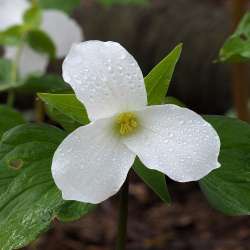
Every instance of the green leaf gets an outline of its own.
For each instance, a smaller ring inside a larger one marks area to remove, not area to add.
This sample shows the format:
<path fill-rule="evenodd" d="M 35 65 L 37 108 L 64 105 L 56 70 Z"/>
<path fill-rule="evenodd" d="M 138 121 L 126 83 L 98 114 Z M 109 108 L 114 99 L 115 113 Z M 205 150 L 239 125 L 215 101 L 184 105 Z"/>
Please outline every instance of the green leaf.
<path fill-rule="evenodd" d="M 83 216 L 93 211 L 96 207 L 96 205 L 92 204 L 77 202 L 67 201 L 61 208 L 57 216 L 58 219 L 63 222 L 67 222 L 74 221 L 79 219 Z"/>
<path fill-rule="evenodd" d="M 55 94 L 41 93 L 37 95 L 50 107 L 58 111 L 55 115 L 54 117 L 53 113 L 53 109 L 51 114 L 50 112 L 51 117 L 55 118 L 55 121 L 57 121 L 64 127 L 65 127 L 69 126 L 69 122 L 72 124 L 78 124 L 78 126 L 87 124 L 89 121 L 87 114 L 87 113 L 84 107 L 78 100 L 75 96 L 74 94 Z M 63 117 L 58 119 L 58 112 L 61 113 L 61 117 Z M 66 123 L 63 122 L 66 121 Z"/>
<path fill-rule="evenodd" d="M 170 54 L 163 59 L 160 63 L 155 66 L 152 70 L 145 78 L 145 82 L 148 98 L 148 104 L 151 105 L 160 104 L 164 103 L 164 101 L 170 82 L 176 65 L 180 57 L 182 49 L 182 44 L 180 44 L 173 49 Z"/>
<path fill-rule="evenodd" d="M 52 156 L 56 148 L 65 135 L 61 130 L 52 127 L 32 125 L 21 125 L 9 131 L 4 135 L 0 144 L 0 229 L 1 227 L 0 236 L 1 249 L 6 250 L 22 247 L 35 239 L 38 235 L 49 227 L 51 221 L 55 216 L 60 207 L 63 203 L 60 192 L 58 191 L 53 182 L 50 171 L 51 161 Z"/>
<path fill-rule="evenodd" d="M 2 105 L 0 105 L 0 140 L 2 136 L 7 130 L 8 130 L 14 127 L 23 123 L 25 123 L 25 121 L 21 114 L 13 109 L 9 107 Z"/>
<path fill-rule="evenodd" d="M 33 30 L 29 32 L 28 31 L 27 37 L 28 38 L 26 38 L 29 45 L 35 50 L 40 53 L 44 53 L 49 55 L 51 58 L 55 58 L 56 52 L 56 48 L 53 42 L 49 36 L 44 32 L 40 30 Z"/>
<path fill-rule="evenodd" d="M 63 80 L 59 75 L 51 74 L 44 75 L 42 76 L 32 75 L 25 79 L 21 81 L 17 81 L 14 85 L 10 82 L 11 78 L 11 62 L 7 60 L 3 59 L 0 59 L 0 91 L 5 91 L 10 89 L 14 89 L 19 92 L 22 93 L 36 94 L 38 92 L 61 92 L 70 91 L 71 89 L 69 85 L 63 81 Z"/>
<path fill-rule="evenodd" d="M 73 132 L 74 130 L 83 125 L 79 122 L 70 118 L 70 117 L 66 115 L 59 111 L 55 108 L 50 105 L 46 105 L 46 109 L 47 113 L 51 120 L 56 122 L 59 124 L 69 133 Z"/>
<path fill-rule="evenodd" d="M 63 131 L 52 126 L 25 124 L 16 127 L 8 131 L 2 138 L 0 145 L 0 240 L 1 249 L 6 250 L 20 248 L 26 245 L 38 237 L 38 235 L 48 229 L 51 222 L 58 214 L 66 217 L 70 220 L 75 218 L 79 218 L 80 214 L 88 213 L 87 212 L 85 203 L 81 210 L 79 204 L 71 204 L 72 207 L 79 206 L 78 210 L 74 212 L 74 217 L 65 211 L 65 204 L 69 204 L 62 200 L 61 194 L 55 185 L 51 175 L 51 161 L 55 150 L 66 135 Z"/>
<path fill-rule="evenodd" d="M 171 201 L 170 195 L 168 191 L 165 179 L 165 176 L 161 173 L 155 170 L 152 170 L 147 168 L 142 164 L 138 158 L 136 158 L 133 168 L 134 170 L 137 174 L 162 200 L 163 201 L 167 203 L 170 203 Z"/>
<path fill-rule="evenodd" d="M 35 28 L 39 28 L 40 25 L 42 20 L 42 12 L 40 8 L 36 6 L 33 6 L 25 12 L 24 17 L 23 17 L 25 25 L 31 29 Z"/>
<path fill-rule="evenodd" d="M 80 3 L 80 0 L 46 0 L 38 0 L 39 5 L 43 8 L 46 9 L 58 9 L 63 11 L 67 13 L 71 13 Z"/>
<path fill-rule="evenodd" d="M 183 103 L 179 100 L 176 98 L 171 96 L 168 96 L 165 98 L 165 102 L 163 103 L 168 104 L 172 104 L 182 107 L 186 107 L 184 103 Z"/>
<path fill-rule="evenodd" d="M 149 4 L 149 0 L 99 0 L 97 1 L 106 6 L 119 5 L 144 5 Z"/>
<path fill-rule="evenodd" d="M 236 30 L 226 41 L 221 49 L 219 53 L 219 61 L 222 62 L 232 62 L 236 63 L 245 62 L 250 60 L 250 12 L 248 12 L 243 18 Z"/>
<path fill-rule="evenodd" d="M 40 76 L 31 76 L 29 77 L 23 82 L 21 87 L 19 87 L 19 90 L 24 92 L 27 93 L 34 93 L 32 94 L 39 92 L 58 92 L 71 89 L 70 88 L 70 86 L 64 82 L 62 78 L 60 76 L 53 74 L 46 74 L 48 75 Z"/>
<path fill-rule="evenodd" d="M 220 137 L 221 143 L 221 147 L 219 161 L 221 163 L 221 167 L 215 170 L 200 181 L 201 188 L 211 205 L 218 210 L 226 214 L 233 215 L 245 215 L 250 214 L 250 164 L 249 166 L 250 158 L 250 125 L 237 119 L 217 116 L 205 116 L 205 118 L 217 131 Z"/>
<path fill-rule="evenodd" d="M 4 31 L 1 31 L 0 34 L 0 45 L 2 45 L 7 46 L 5 45 L 12 46 L 16 46 L 20 44 L 22 40 L 24 32 L 25 32 L 24 27 L 21 25 L 15 25 L 17 26 L 13 26 Z"/>

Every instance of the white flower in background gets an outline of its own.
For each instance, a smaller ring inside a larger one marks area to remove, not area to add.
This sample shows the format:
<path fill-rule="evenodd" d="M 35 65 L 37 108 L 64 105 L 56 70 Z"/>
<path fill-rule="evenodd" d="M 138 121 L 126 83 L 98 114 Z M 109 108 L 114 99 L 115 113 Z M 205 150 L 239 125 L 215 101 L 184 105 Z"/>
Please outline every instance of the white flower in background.
<path fill-rule="evenodd" d="M 114 42 L 90 41 L 73 45 L 63 64 L 63 76 L 65 81 L 71 85 L 75 92 L 77 97 L 86 107 L 91 123 L 77 129 L 64 140 L 55 152 L 52 163 L 52 174 L 56 184 L 61 191 L 65 200 L 74 200 L 92 203 L 99 203 L 116 193 L 122 185 L 137 155 L 146 167 L 157 170 L 167 175 L 174 180 L 181 182 L 194 181 L 199 180 L 213 170 L 219 167 L 218 158 L 220 147 L 220 140 L 216 132 L 210 124 L 205 121 L 202 117 L 190 110 L 173 105 L 165 105 L 147 106 L 147 96 L 142 73 L 135 59 L 120 45 Z"/>
<path fill-rule="evenodd" d="M 83 34 L 81 28 L 72 18 L 68 17 L 65 13 L 58 10 L 44 10 L 42 18 L 41 30 L 47 33 L 54 43 L 56 47 L 56 57 L 59 59 L 65 57 L 69 51 L 70 48 L 73 43 L 80 43 L 83 39 Z M 21 24 L 23 16 L 26 10 L 30 9 L 30 3 L 26 0 L 0 0 L 0 30 L 3 31 L 11 26 Z M 24 77 L 32 73 L 45 73 L 47 67 L 49 62 L 49 56 L 35 51 L 27 45 L 23 48 L 20 58 L 19 69 L 20 77 Z M 4 56 L 9 59 L 14 59 L 16 55 L 16 47 L 6 47 Z"/>
<path fill-rule="evenodd" d="M 28 1 L 24 0 L 0 0 L 0 31 L 2 31 L 10 27 L 10 26 L 17 25 L 22 23 L 23 13 L 29 8 L 30 4 Z"/>

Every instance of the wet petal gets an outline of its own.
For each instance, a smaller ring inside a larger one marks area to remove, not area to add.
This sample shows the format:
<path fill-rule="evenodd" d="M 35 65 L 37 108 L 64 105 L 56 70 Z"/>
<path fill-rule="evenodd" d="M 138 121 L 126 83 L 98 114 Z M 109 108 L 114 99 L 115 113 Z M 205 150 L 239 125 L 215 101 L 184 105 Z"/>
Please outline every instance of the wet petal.
<path fill-rule="evenodd" d="M 90 119 L 94 120 L 111 116 L 116 113 L 127 111 L 140 109 L 146 105 L 147 101 L 147 97 L 142 73 L 136 61 L 120 44 L 113 42 L 90 41 L 79 44 L 73 46 L 65 60 L 63 66 L 63 72 L 64 80 L 72 86 L 77 96 L 85 105 Z"/>
<path fill-rule="evenodd" d="M 159 106 L 151 106 L 144 110 L 137 113 L 141 128 L 135 135 L 125 138 L 124 141 L 128 148 L 138 155 L 140 159 L 148 168 L 155 169 L 164 173 L 174 180 L 181 182 L 194 181 L 198 180 L 205 176 L 211 171 L 219 167 L 218 158 L 220 147 L 220 140 L 216 132 L 210 124 L 205 121 L 202 117 L 190 110 L 173 105 L 163 105 Z"/>
<path fill-rule="evenodd" d="M 63 194 L 63 198 L 67 200 L 74 200 L 91 203 L 99 203 L 113 195 L 120 189 L 125 180 L 129 170 L 133 163 L 136 155 L 129 151 L 125 145 L 123 145 L 117 137 L 113 136 L 112 128 L 109 120 L 104 119 L 79 128 L 69 135 L 61 144 L 56 151 L 52 163 L 52 174 L 56 184 Z"/>

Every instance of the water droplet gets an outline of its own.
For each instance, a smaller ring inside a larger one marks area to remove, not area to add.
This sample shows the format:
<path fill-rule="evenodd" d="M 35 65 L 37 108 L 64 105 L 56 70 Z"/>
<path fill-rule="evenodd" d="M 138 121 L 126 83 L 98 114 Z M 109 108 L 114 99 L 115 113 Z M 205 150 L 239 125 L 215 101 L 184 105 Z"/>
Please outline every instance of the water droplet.
<path fill-rule="evenodd" d="M 128 73 L 127 72 L 126 76 L 129 80 L 132 79 L 132 76 Z"/>
<path fill-rule="evenodd" d="M 101 81 L 106 82 L 107 82 L 107 80 L 106 76 L 102 76 L 100 77 Z"/>
<path fill-rule="evenodd" d="M 67 153 L 70 153 L 74 150 L 72 148 L 68 148 Z"/>
<path fill-rule="evenodd" d="M 124 60 L 126 58 L 126 54 L 124 52 L 120 57 L 120 59 Z"/>
<path fill-rule="evenodd" d="M 130 87 L 131 90 L 134 90 L 135 89 L 135 85 L 133 84 L 131 84 Z"/>
<path fill-rule="evenodd" d="M 172 133 L 171 133 L 169 134 L 169 138 L 171 138 L 175 135 Z"/>

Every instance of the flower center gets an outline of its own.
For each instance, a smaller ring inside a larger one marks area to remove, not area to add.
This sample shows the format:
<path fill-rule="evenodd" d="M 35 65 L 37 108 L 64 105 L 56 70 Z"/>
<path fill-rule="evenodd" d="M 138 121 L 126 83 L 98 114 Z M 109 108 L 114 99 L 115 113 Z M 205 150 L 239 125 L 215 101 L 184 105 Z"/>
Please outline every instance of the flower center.
<path fill-rule="evenodd" d="M 120 134 L 120 135 L 124 136 L 130 134 L 135 131 L 138 127 L 138 122 L 137 118 L 134 113 L 130 112 L 124 112 L 126 113 L 122 113 L 117 116 L 117 120 L 116 121 L 118 126 L 118 130 Z"/>

